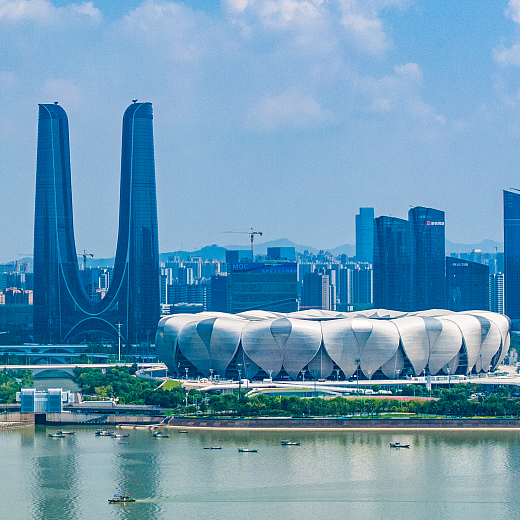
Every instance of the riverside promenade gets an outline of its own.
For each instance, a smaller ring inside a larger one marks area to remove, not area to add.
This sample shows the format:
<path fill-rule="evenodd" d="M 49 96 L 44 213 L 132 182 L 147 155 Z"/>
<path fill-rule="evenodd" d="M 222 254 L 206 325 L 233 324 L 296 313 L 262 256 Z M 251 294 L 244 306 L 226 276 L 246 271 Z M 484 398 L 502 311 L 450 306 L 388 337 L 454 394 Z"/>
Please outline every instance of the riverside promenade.
<path fill-rule="evenodd" d="M 516 429 L 520 430 L 520 418 L 437 418 L 433 419 L 427 418 L 397 418 L 393 419 L 361 418 L 224 418 L 203 418 L 175 417 L 166 423 L 168 427 L 183 429 L 204 429 L 287 430 L 333 430 L 394 429 L 398 430 L 409 429 L 421 430 L 442 429 Z"/>

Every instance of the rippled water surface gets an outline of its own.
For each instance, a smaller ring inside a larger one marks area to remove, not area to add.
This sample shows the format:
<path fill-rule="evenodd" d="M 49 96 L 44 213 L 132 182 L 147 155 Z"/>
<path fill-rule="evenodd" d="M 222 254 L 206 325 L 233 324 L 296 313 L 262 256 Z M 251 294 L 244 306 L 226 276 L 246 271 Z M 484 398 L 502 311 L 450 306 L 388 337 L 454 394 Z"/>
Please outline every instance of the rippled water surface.
<path fill-rule="evenodd" d="M 0 518 L 55 520 L 71 519 L 176 519 L 181 518 L 235 519 L 244 518 L 295 519 L 355 518 L 370 519 L 520 519 L 520 432 L 380 432 L 257 432 L 191 431 L 182 435 L 171 429 L 169 438 L 155 439 L 145 430 L 116 430 L 130 434 L 128 438 L 95 437 L 95 427 L 71 427 L 76 433 L 65 438 L 48 438 L 59 428 L 38 427 L 0 431 Z M 120 492 L 129 493 L 138 502 L 124 505 L 108 505 L 108 498 Z M 411 443 L 411 449 L 390 450 L 389 442 Z M 283 438 L 301 441 L 301 446 L 280 446 Z M 259 453 L 239 453 L 237 447 L 257 448 Z M 209 446 L 222 446 L 222 450 L 204 450 Z"/>

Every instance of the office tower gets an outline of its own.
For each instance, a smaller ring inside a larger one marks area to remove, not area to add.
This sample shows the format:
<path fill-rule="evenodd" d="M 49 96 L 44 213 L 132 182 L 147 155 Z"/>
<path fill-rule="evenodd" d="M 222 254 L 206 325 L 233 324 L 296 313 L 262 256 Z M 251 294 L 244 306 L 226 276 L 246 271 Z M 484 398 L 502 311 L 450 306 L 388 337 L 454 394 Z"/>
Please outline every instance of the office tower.
<path fill-rule="evenodd" d="M 472 310 L 489 310 L 489 266 L 467 260 L 462 260 L 451 257 L 446 257 L 446 309 L 458 312 Z"/>
<path fill-rule="evenodd" d="M 227 276 L 212 276 L 210 285 L 211 289 L 210 302 L 210 310 L 217 312 L 227 312 Z"/>
<path fill-rule="evenodd" d="M 503 201 L 504 205 L 504 308 L 505 313 L 511 320 L 516 320 L 520 319 L 520 193 L 515 193 L 508 191 L 503 192 L 504 197 Z"/>
<path fill-rule="evenodd" d="M 373 270 L 373 291 L 374 307 L 400 311 L 411 311 L 411 282 L 410 278 L 411 262 L 409 222 L 395 217 L 382 216 L 374 219 L 374 247 Z"/>
<path fill-rule="evenodd" d="M 360 208 L 360 212 L 356 217 L 356 260 L 359 262 L 373 263 L 374 243 L 374 209 L 369 207 Z"/>
<path fill-rule="evenodd" d="M 294 312 L 298 310 L 297 291 L 297 264 L 293 262 L 273 261 L 267 261 L 262 263 L 258 262 L 244 263 L 228 263 L 226 288 L 227 292 L 227 312 L 234 314 L 250 310 L 263 310 L 277 312 Z"/>
<path fill-rule="evenodd" d="M 97 302 L 89 298 L 81 282 L 74 239 L 68 122 L 66 112 L 57 104 L 39 104 L 34 241 L 34 339 L 40 343 L 64 343 L 85 338 L 109 336 L 117 340 L 119 327 L 123 342 L 133 343 L 153 339 L 159 318 L 160 303 L 157 220 L 152 113 L 152 104 L 135 102 L 127 108 L 123 118 L 119 222 L 118 238 L 114 268 L 110 286 L 104 298 Z"/>
<path fill-rule="evenodd" d="M 489 274 L 489 310 L 496 313 L 504 314 L 504 274 L 502 273 Z"/>
<path fill-rule="evenodd" d="M 489 309 L 490 311 L 502 314 L 504 313 L 504 274 L 502 273 L 489 274 Z"/>
<path fill-rule="evenodd" d="M 267 257 L 271 260 L 282 260 L 295 261 L 296 259 L 295 247 L 290 246 L 288 247 L 267 247 Z"/>
<path fill-rule="evenodd" d="M 414 207 L 408 212 L 411 237 L 410 243 L 411 249 L 411 261 L 412 293 L 411 310 L 417 311 L 431 309 L 440 309 L 445 307 L 445 289 L 446 285 L 445 278 L 445 225 L 444 212 L 436 209 L 421 207 Z"/>
<path fill-rule="evenodd" d="M 303 279 L 302 304 L 302 310 L 313 309 L 330 310 L 330 301 L 329 276 L 319 272 L 313 272 L 305 275 Z"/>

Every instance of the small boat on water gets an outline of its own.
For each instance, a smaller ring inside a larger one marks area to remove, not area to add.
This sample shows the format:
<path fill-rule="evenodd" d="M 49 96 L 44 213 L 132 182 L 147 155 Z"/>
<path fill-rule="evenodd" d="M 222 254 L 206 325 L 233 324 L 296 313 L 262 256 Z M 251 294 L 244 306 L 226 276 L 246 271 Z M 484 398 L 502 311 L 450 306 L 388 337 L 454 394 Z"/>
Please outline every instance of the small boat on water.
<path fill-rule="evenodd" d="M 72 435 L 76 433 L 73 431 L 59 431 L 56 433 L 64 435 Z"/>
<path fill-rule="evenodd" d="M 182 434 L 186 434 L 189 432 L 185 430 L 179 430 L 178 433 Z"/>
<path fill-rule="evenodd" d="M 210 446 L 208 447 L 204 447 L 204 449 L 213 450 L 220 450 L 223 448 L 220 446 Z"/>
<path fill-rule="evenodd" d="M 112 432 L 110 432 L 106 430 L 101 430 L 97 429 L 95 433 L 96 436 L 112 436 Z"/>
<path fill-rule="evenodd" d="M 282 446 L 299 446 L 302 444 L 299 442 L 295 442 L 288 440 L 282 440 L 281 443 Z"/>
<path fill-rule="evenodd" d="M 238 448 L 238 452 L 245 453 L 257 453 L 258 451 L 257 449 L 245 448 Z"/>
<path fill-rule="evenodd" d="M 410 448 L 410 444 L 402 444 L 399 442 L 393 442 L 395 443 L 390 443 L 390 448 Z"/>
<path fill-rule="evenodd" d="M 118 503 L 129 503 L 134 502 L 137 500 L 130 498 L 130 495 L 125 495 L 115 494 L 113 498 L 108 500 L 109 504 Z"/>
<path fill-rule="evenodd" d="M 114 438 L 124 438 L 129 437 L 129 434 L 112 434 L 111 436 Z"/>
<path fill-rule="evenodd" d="M 52 434 L 48 434 L 48 437 L 53 438 L 64 438 L 65 436 L 64 434 L 58 433 L 54 433 Z"/>
<path fill-rule="evenodd" d="M 168 438 L 169 436 L 169 435 L 164 433 L 160 431 L 157 431 L 152 433 L 152 437 L 157 438 Z"/>

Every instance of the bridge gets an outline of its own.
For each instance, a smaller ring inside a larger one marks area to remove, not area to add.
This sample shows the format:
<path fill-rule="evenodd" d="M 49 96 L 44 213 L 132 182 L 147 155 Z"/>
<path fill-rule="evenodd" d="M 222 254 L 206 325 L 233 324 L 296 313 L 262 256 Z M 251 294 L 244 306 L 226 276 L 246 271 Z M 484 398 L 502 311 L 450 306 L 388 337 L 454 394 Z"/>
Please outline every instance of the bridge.
<path fill-rule="evenodd" d="M 161 370 L 167 370 L 166 364 L 160 363 L 117 363 L 87 364 L 64 364 L 60 363 L 57 364 L 16 365 L 0 364 L 0 370 L 30 370 L 35 378 L 38 376 L 41 378 L 46 377 L 50 378 L 71 377 L 76 367 L 83 368 L 91 368 L 103 370 L 103 369 L 121 367 L 130 367 L 137 365 L 138 369 Z"/>

